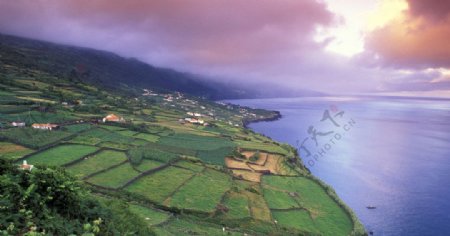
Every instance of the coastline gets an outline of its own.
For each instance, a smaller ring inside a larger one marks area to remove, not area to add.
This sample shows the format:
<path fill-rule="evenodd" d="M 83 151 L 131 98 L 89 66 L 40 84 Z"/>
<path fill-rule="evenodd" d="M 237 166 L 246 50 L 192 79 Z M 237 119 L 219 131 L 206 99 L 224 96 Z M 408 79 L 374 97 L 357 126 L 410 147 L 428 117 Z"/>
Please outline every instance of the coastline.
<path fill-rule="evenodd" d="M 367 236 L 368 234 L 364 226 L 351 208 L 341 199 L 339 197 L 336 193 L 333 187 L 324 182 L 312 174 L 310 170 L 303 164 L 303 160 L 297 152 L 295 154 L 297 159 L 300 160 L 300 163 L 296 163 L 296 165 L 302 165 L 310 174 L 303 176 L 312 180 L 321 186 L 326 192 L 349 216 L 353 223 L 353 229 L 350 235 L 362 235 Z M 243 124 L 244 128 L 253 131 L 252 129 L 248 127 L 251 123 L 266 122 L 275 121 L 280 119 L 283 117 L 280 111 L 270 111 L 276 114 L 275 115 L 268 117 L 252 119 L 247 119 L 243 120 Z M 296 150 L 296 148 L 289 144 L 288 145 L 292 148 Z M 275 142 L 280 143 L 279 141 L 275 140 Z M 269 136 L 271 140 L 272 138 Z"/>
<path fill-rule="evenodd" d="M 247 126 L 252 123 L 265 122 L 274 121 L 278 120 L 282 118 L 282 116 L 281 112 L 277 111 L 270 111 L 276 114 L 275 115 L 268 117 L 261 118 L 249 119 L 245 119 L 241 122 L 243 122 L 243 127 L 246 129 L 251 129 Z"/>

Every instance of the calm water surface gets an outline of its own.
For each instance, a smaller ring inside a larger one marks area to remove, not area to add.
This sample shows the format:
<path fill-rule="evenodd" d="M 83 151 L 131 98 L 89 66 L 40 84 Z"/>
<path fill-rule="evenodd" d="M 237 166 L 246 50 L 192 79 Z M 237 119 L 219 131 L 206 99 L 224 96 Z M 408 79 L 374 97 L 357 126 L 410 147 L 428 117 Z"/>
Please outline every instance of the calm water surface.
<path fill-rule="evenodd" d="M 339 196 L 353 209 L 368 231 L 373 231 L 374 235 L 450 235 L 450 101 L 440 100 L 385 99 L 345 97 L 331 98 L 262 99 L 232 100 L 232 103 L 280 111 L 283 117 L 279 121 L 252 123 L 249 128 L 278 140 L 298 147 L 305 164 L 315 175 L 334 187 Z M 377 207 L 372 210 L 366 209 L 368 205 Z M 328 110 L 329 117 L 323 114 Z M 313 141 L 314 133 L 317 143 Z M 311 125 L 313 129 L 308 133 Z"/>

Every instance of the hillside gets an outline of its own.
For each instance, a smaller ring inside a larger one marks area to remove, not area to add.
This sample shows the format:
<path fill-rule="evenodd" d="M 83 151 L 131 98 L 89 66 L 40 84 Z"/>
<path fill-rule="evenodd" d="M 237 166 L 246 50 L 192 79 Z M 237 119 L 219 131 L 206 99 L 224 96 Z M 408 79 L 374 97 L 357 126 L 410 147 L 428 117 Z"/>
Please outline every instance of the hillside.
<path fill-rule="evenodd" d="M 279 118 L 280 113 L 209 101 L 184 93 L 156 89 L 142 85 L 141 89 L 118 86 L 103 87 L 103 79 L 116 73 L 106 71 L 113 68 L 115 55 L 110 55 L 112 65 L 99 63 L 103 71 L 78 69 L 70 76 L 74 56 L 82 61 L 84 52 L 94 59 L 91 51 L 69 47 L 66 54 L 58 54 L 59 64 L 47 64 L 54 50 L 45 48 L 49 45 L 34 46 L 38 51 L 25 47 L 15 48 L 12 41 L 6 47 L 3 39 L 1 48 L 0 91 L 0 157 L 15 163 L 15 169 L 25 161 L 35 167 L 31 171 L 14 169 L 14 174 L 1 172 L 2 187 L 15 186 L 23 191 L 43 195 L 32 186 L 47 186 L 34 177 L 26 181 L 20 181 L 26 176 L 40 175 L 41 171 L 50 172 L 55 168 L 78 180 L 81 186 L 91 191 L 87 193 L 104 213 L 109 211 L 125 215 L 123 229 L 114 229 L 121 233 L 142 234 L 142 226 L 156 235 L 221 235 L 225 233 L 235 235 L 363 235 L 364 230 L 349 208 L 342 203 L 332 189 L 312 176 L 299 159 L 295 149 L 248 130 L 243 125 L 250 121 Z M 9 195 L 1 188 L 0 202 L 9 206 L 0 208 L 0 232 L 18 235 L 30 229 L 22 217 L 36 219 L 32 226 L 34 231 L 61 235 L 63 229 L 49 226 L 35 206 L 28 201 L 17 202 L 12 196 L 21 196 L 21 192 Z M 74 223 L 74 215 L 57 214 L 62 222 L 73 223 L 73 233 L 78 234 L 86 222 L 99 226 L 95 231 L 88 227 L 87 231 L 97 235 L 111 235 L 106 231 L 121 219 L 104 217 L 102 221 L 92 222 L 98 215 L 94 214 L 84 219 L 82 213 Z M 131 230 L 127 224 L 134 220 L 139 229 Z M 34 208 L 30 213 L 22 214 L 23 207 Z M 19 215 L 17 220 L 6 217 L 11 215 Z M 79 187 L 67 189 L 71 194 Z M 57 174 L 56 181 L 66 174 Z M 48 208 L 56 211 L 50 202 Z"/>
<path fill-rule="evenodd" d="M 30 69 L 43 71 L 49 75 L 61 78 L 67 78 L 95 84 L 102 87 L 113 88 L 128 86 L 129 87 L 145 87 L 160 91 L 177 91 L 197 96 L 201 96 L 214 99 L 223 98 L 238 97 L 238 93 L 230 87 L 224 90 L 224 84 L 210 83 L 199 80 L 199 76 L 164 68 L 158 68 L 135 59 L 129 58 L 124 58 L 112 53 L 108 52 L 85 48 L 63 45 L 36 40 L 7 35 L 0 34 L 0 63 L 15 67 L 26 67 Z"/>

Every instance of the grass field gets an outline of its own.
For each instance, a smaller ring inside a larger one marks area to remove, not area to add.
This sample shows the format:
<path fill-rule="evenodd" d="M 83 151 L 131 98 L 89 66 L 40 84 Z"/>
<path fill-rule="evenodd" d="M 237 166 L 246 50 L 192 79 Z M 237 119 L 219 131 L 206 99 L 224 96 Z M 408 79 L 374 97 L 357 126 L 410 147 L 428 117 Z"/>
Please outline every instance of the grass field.
<path fill-rule="evenodd" d="M 272 188 L 282 189 L 290 192 L 297 193 L 299 197 L 297 199 L 302 206 L 306 208 L 310 216 L 310 220 L 312 220 L 317 231 L 325 235 L 348 235 L 351 231 L 353 227 L 353 223 L 345 211 L 340 207 L 336 203 L 325 191 L 319 184 L 305 177 L 293 177 L 271 176 L 263 176 L 263 186 L 268 185 Z M 288 213 L 278 213 L 279 220 L 279 224 L 289 227 L 294 224 Z M 309 226 L 309 220 L 308 222 L 294 223 L 299 225 L 308 224 Z M 292 214 L 304 214 L 302 213 L 289 213 Z"/>
<path fill-rule="evenodd" d="M 169 167 L 164 169 L 150 175 L 145 176 L 139 179 L 135 182 L 126 188 L 127 191 L 139 194 L 151 200 L 158 202 L 162 202 L 177 188 L 182 184 L 190 177 L 194 174 L 192 171 L 174 167 Z"/>
<path fill-rule="evenodd" d="M 179 189 L 168 201 L 169 205 L 172 206 L 183 209 L 190 209 L 207 212 L 213 212 L 217 204 L 220 203 L 221 198 L 226 191 L 231 187 L 231 180 L 230 176 L 221 172 L 210 169 L 206 169 L 205 171 L 195 176 Z"/>
<path fill-rule="evenodd" d="M 173 165 L 180 167 L 186 168 L 191 170 L 195 172 L 199 172 L 203 170 L 205 167 L 199 163 L 194 163 L 190 161 L 185 160 L 181 160 L 177 162 Z"/>
<path fill-rule="evenodd" d="M 151 148 L 151 149 L 163 151 L 165 152 L 178 154 L 190 156 L 195 156 L 197 155 L 197 151 L 193 149 L 189 148 L 173 146 L 163 144 L 158 142 L 156 143 L 148 142 L 145 147 L 147 148 Z"/>
<path fill-rule="evenodd" d="M 285 191 L 280 191 L 272 187 L 268 187 L 267 185 L 263 187 L 263 193 L 268 205 L 271 209 L 286 209 L 299 207 L 299 206 L 293 197 L 289 196 L 289 193 Z"/>
<path fill-rule="evenodd" d="M 303 210 L 290 210 L 288 211 L 272 211 L 273 216 L 278 222 L 279 225 L 286 227 L 288 227 L 321 235 L 324 233 L 318 230 L 315 222 L 311 219 L 310 215 L 307 211 Z M 346 234 L 342 234 L 330 232 L 328 232 L 332 234 L 323 234 L 332 236 L 337 235 L 348 235 Z"/>
<path fill-rule="evenodd" d="M 34 150 L 18 145 L 12 143 L 6 142 L 0 142 L 0 157 L 5 157 L 11 159 L 17 159 L 22 157 L 25 155 L 32 153 Z"/>
<path fill-rule="evenodd" d="M 72 144 L 68 144 L 66 145 L 60 145 L 41 152 L 31 156 L 27 158 L 28 163 L 33 164 L 41 164 L 59 166 L 78 159 L 82 157 L 98 150 L 98 148 L 91 146 Z"/>
<path fill-rule="evenodd" d="M 29 128 L 13 128 L 9 129 L 0 131 L 0 137 L 4 137 L 11 141 L 19 143 L 27 147 L 34 148 L 39 148 L 53 143 L 58 141 L 71 135 L 71 133 L 63 131 L 50 131 L 40 130 Z"/>
<path fill-rule="evenodd" d="M 196 150 L 213 150 L 225 147 L 235 147 L 234 143 L 227 139 L 223 138 L 212 137 L 204 136 L 189 134 L 176 133 L 176 134 L 170 136 L 160 137 L 159 143 L 171 146 L 181 147 Z"/>
<path fill-rule="evenodd" d="M 159 136 L 151 134 L 144 133 L 140 133 L 136 135 L 133 137 L 143 139 L 150 142 L 157 142 L 159 140 Z"/>
<path fill-rule="evenodd" d="M 239 140 L 235 140 L 235 143 L 240 147 L 246 149 L 256 150 L 265 151 L 273 153 L 277 153 L 285 155 L 289 154 L 288 153 L 288 151 L 281 147 L 272 143 L 265 143 L 250 141 Z"/>
<path fill-rule="evenodd" d="M 132 168 L 132 167 L 129 163 L 125 163 L 117 167 L 111 169 L 107 171 L 93 176 L 86 180 L 87 182 L 100 186 L 112 188 L 116 188 L 120 187 L 125 184 L 125 183 L 140 174 L 138 172 Z"/>
<path fill-rule="evenodd" d="M 251 217 L 250 212 L 248 200 L 248 198 L 244 195 L 238 193 L 232 192 L 225 197 L 224 205 L 228 208 L 228 211 L 225 215 L 226 218 L 235 219 L 239 219 L 249 217 Z"/>
<path fill-rule="evenodd" d="M 178 158 L 178 156 L 177 154 L 159 150 L 149 147 L 145 146 L 146 147 L 142 147 L 138 148 L 137 153 L 138 156 L 140 151 L 141 152 L 144 159 L 148 159 L 162 162 L 167 163 L 174 159 Z M 133 152 L 128 152 L 131 154 L 129 155 L 134 155 Z"/>
<path fill-rule="evenodd" d="M 69 167 L 68 170 L 71 173 L 82 178 L 83 177 L 107 168 L 120 163 L 128 159 L 125 154 L 126 153 L 114 151 L 106 150 L 98 153 L 93 156 L 88 157 L 88 158 Z"/>
<path fill-rule="evenodd" d="M 100 125 L 100 127 L 108 130 L 113 131 L 125 130 L 125 128 L 116 126 L 104 125 Z"/>
<path fill-rule="evenodd" d="M 153 160 L 143 159 L 139 165 L 135 166 L 135 168 L 142 172 L 152 169 L 153 169 L 160 166 L 164 164 L 164 163 L 157 161 Z"/>
<path fill-rule="evenodd" d="M 222 226 L 213 224 L 206 223 L 202 223 L 200 220 L 196 220 L 184 218 L 179 218 L 174 218 L 170 220 L 168 224 L 165 224 L 154 229 L 157 235 L 183 236 L 194 235 L 201 235 L 205 236 L 214 235 L 225 235 L 238 236 L 242 236 L 245 234 L 229 231 L 224 233 L 222 230 Z"/>
<path fill-rule="evenodd" d="M 96 145 L 102 141 L 100 138 L 88 136 L 80 135 L 77 136 L 69 141 L 69 142 L 73 143 L 82 144 Z"/>
<path fill-rule="evenodd" d="M 137 132 L 129 130 L 123 130 L 121 131 L 116 131 L 116 133 L 117 133 L 124 136 L 131 137 L 135 135 L 136 133 L 137 135 Z"/>
<path fill-rule="evenodd" d="M 155 210 L 150 208 L 139 205 L 134 204 L 130 204 L 129 208 L 131 212 L 135 214 L 144 219 L 144 220 L 149 226 L 153 226 L 159 224 L 160 224 L 168 220 L 170 216 L 169 214 L 164 212 Z"/>
<path fill-rule="evenodd" d="M 91 128 L 93 126 L 89 124 L 76 124 L 72 125 L 64 126 L 64 128 L 62 128 L 69 132 L 74 133 L 80 132 Z"/>
<path fill-rule="evenodd" d="M 83 133 L 82 135 L 85 136 L 98 138 L 105 142 L 119 143 L 128 144 L 132 142 L 133 140 L 132 138 L 119 134 L 120 131 L 114 132 L 104 129 L 98 128 L 94 128 L 96 129 L 93 129 Z"/>
<path fill-rule="evenodd" d="M 224 147 L 216 149 L 210 150 L 202 150 L 198 151 L 197 157 L 201 159 L 203 161 L 207 163 L 219 165 L 225 165 L 225 158 L 233 153 L 234 147 L 232 146 L 227 146 L 229 147 Z"/>
<path fill-rule="evenodd" d="M 272 222 L 271 213 L 263 197 L 260 193 L 256 193 L 247 191 L 243 191 L 242 193 L 247 196 L 251 213 L 252 217 L 259 220 L 269 222 L 273 223 Z M 256 189 L 259 191 L 259 187 L 255 186 L 252 187 Z"/>

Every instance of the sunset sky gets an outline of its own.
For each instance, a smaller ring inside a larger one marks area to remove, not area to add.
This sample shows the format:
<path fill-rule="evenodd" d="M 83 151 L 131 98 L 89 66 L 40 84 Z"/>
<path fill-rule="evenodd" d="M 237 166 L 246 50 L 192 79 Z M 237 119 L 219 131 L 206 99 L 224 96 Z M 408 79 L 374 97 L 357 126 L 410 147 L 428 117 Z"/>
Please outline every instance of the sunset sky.
<path fill-rule="evenodd" d="M 50 41 L 111 51 L 127 57 L 134 57 L 152 64 L 203 75 L 216 80 L 261 82 L 324 92 L 346 94 L 376 93 L 402 95 L 450 96 L 450 1 L 438 0 L 328 0 L 324 1 L 306 0 L 245 0 L 240 1 L 216 0 L 156 0 L 150 1 L 86 0 L 70 1 L 48 0 L 0 0 L 0 32 Z"/>

